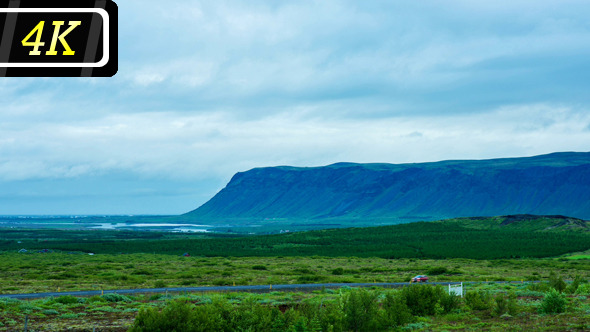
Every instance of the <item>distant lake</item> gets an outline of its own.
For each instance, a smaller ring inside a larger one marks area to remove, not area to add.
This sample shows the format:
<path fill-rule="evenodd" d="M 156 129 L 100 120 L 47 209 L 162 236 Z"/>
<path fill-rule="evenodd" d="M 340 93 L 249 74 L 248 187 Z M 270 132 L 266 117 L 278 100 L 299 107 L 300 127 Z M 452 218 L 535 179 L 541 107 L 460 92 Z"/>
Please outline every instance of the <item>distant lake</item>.
<path fill-rule="evenodd" d="M 88 228 L 95 229 L 113 230 L 118 229 L 126 229 L 133 228 L 131 229 L 156 230 L 178 232 L 208 232 L 207 228 L 212 227 L 208 225 L 188 224 L 157 223 L 127 223 L 102 223 Z"/>
<path fill-rule="evenodd" d="M 197 232 L 202 233 L 209 232 L 213 226 L 200 224 L 171 222 L 169 223 L 164 221 L 171 220 L 169 216 L 77 216 L 0 216 L 0 228 L 55 229 L 85 229 L 108 230 L 124 230 L 178 232 Z"/>

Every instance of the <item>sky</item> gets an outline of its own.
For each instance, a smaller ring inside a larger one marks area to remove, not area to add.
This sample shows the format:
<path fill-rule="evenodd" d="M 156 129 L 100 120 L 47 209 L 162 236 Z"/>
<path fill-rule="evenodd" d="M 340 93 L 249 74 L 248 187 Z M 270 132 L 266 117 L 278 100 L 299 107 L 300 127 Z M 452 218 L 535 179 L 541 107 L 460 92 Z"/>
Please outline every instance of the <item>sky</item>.
<path fill-rule="evenodd" d="M 119 72 L 112 78 L 0 78 L 0 215 L 97 214 L 181 214 L 197 208 L 225 186 L 235 173 L 266 166 L 318 166 L 341 162 L 375 162 L 400 163 L 530 156 L 561 151 L 590 152 L 590 3 L 586 0 L 542 1 L 451 1 L 253 0 L 180 1 L 119 0 Z"/>

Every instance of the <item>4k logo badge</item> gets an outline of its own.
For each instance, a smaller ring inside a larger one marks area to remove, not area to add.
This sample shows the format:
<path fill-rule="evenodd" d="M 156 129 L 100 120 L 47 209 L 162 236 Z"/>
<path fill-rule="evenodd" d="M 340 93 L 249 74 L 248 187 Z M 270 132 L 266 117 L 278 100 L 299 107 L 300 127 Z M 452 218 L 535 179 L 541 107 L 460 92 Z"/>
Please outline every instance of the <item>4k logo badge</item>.
<path fill-rule="evenodd" d="M 115 75 L 118 67 L 117 58 L 117 5 L 111 0 L 58 0 L 54 1 L 24 0 L 0 0 L 0 76 L 20 76 L 37 77 L 68 76 L 72 77 L 91 76 L 109 77 Z"/>

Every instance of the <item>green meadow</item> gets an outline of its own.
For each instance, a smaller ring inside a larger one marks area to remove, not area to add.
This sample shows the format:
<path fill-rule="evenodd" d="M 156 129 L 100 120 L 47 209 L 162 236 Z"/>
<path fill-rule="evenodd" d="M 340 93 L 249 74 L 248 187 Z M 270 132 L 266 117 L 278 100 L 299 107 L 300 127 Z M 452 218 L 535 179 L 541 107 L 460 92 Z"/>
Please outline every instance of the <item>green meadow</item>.
<path fill-rule="evenodd" d="M 26 321 L 29 331 L 93 330 L 106 331 L 213 331 L 377 331 L 586 330 L 590 327 L 590 260 L 588 254 L 590 239 L 586 232 L 552 228 L 547 232 L 547 220 L 540 229 L 533 223 L 518 223 L 505 228 L 499 219 L 471 223 L 459 219 L 448 222 L 420 223 L 368 228 L 324 230 L 263 236 L 244 236 L 221 234 L 178 234 L 157 232 L 32 230 L 6 229 L 0 236 L 0 294 L 197 286 L 269 285 L 269 294 L 224 293 L 144 294 L 133 296 L 114 294 L 84 298 L 68 296 L 30 300 L 0 299 L 0 331 L 22 330 Z M 326 289 L 309 293 L 272 292 L 270 285 L 312 283 L 356 283 L 407 282 L 416 274 L 428 274 L 431 281 L 465 281 L 465 297 L 450 296 L 445 288 L 431 285 L 413 285 L 399 289 Z"/>

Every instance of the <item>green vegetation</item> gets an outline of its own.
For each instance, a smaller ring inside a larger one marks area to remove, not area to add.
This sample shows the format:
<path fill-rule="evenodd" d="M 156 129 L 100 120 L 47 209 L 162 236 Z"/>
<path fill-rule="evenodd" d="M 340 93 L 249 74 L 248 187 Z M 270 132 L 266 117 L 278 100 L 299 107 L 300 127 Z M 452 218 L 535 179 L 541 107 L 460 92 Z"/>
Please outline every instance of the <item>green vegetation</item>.
<path fill-rule="evenodd" d="M 67 329 L 81 330 L 138 331 L 318 331 L 398 331 L 419 330 L 438 331 L 461 330 L 585 330 L 590 326 L 590 298 L 566 292 L 561 293 L 551 288 L 549 282 L 540 283 L 494 284 L 483 283 L 466 285 L 465 298 L 449 295 L 444 287 L 418 284 L 398 289 L 357 289 L 345 287 L 337 290 L 328 289 L 309 293 L 294 293 L 272 292 L 263 294 L 227 293 L 122 296 L 115 294 L 85 298 L 78 298 L 67 296 L 26 301 L 10 299 L 0 299 L 0 330 L 23 330 L 25 316 L 28 316 L 30 330 L 60 331 Z M 534 292 L 538 287 L 545 288 L 546 292 Z M 580 285 L 590 285 L 585 282 Z"/>
<path fill-rule="evenodd" d="M 548 257 L 588 250 L 590 245 L 590 235 L 582 232 L 567 232 L 563 231 L 549 232 L 541 230 L 533 231 L 526 227 L 506 227 L 496 226 L 485 229 L 473 228 L 456 221 L 447 222 L 425 222 L 379 227 L 324 230 L 263 236 L 194 235 L 144 232 L 110 232 L 90 231 L 42 233 L 35 237 L 34 233 L 17 240 L 15 233 L 9 231 L 1 235 L 0 250 L 17 250 L 23 248 L 31 250 L 49 249 L 67 252 L 89 252 L 106 254 L 125 253 L 157 253 L 178 255 L 188 251 L 194 255 L 209 257 L 236 257 L 311 256 L 319 254 L 323 256 L 341 257 L 424 258 L 444 259 L 451 258 L 490 259 L 528 257 Z"/>
<path fill-rule="evenodd" d="M 464 298 L 447 295 L 446 289 L 423 285 L 394 289 L 355 290 L 345 287 L 338 290 L 327 289 L 313 293 L 223 294 L 153 294 L 134 296 L 115 294 L 82 298 L 67 296 L 27 301 L 0 299 L 0 330 L 22 330 L 25 317 L 29 317 L 29 330 L 93 329 L 117 331 L 181 330 L 234 330 L 238 326 L 257 331 L 346 331 L 430 330 L 437 331 L 462 330 L 584 330 L 590 327 L 590 259 L 568 259 L 588 254 L 590 243 L 588 233 L 563 229 L 547 229 L 549 222 L 538 227 L 528 221 L 507 222 L 488 218 L 469 225 L 462 219 L 448 221 L 367 228 L 326 230 L 263 236 L 250 236 L 113 231 L 2 230 L 0 238 L 0 293 L 19 293 L 136 288 L 230 285 L 270 285 L 302 283 L 407 282 L 415 275 L 428 274 L 431 281 L 471 281 Z M 491 283 L 505 280 L 514 282 L 510 284 Z M 17 253 L 20 248 L 28 249 L 26 253 Z"/>
<path fill-rule="evenodd" d="M 109 255 L 98 254 L 93 256 L 58 253 L 33 254 L 3 253 L 0 257 L 0 293 L 19 293 L 140 288 L 155 288 L 193 286 L 238 285 L 259 285 L 332 282 L 339 283 L 366 282 L 408 282 L 413 276 L 431 271 L 447 271 L 442 274 L 429 276 L 431 281 L 512 281 L 543 280 L 550 281 L 552 271 L 568 280 L 573 280 L 578 276 L 582 279 L 590 279 L 590 260 L 547 259 L 512 259 L 490 260 L 455 259 L 440 260 L 422 259 L 398 259 L 312 256 L 308 257 L 189 257 L 147 254 Z"/>
<path fill-rule="evenodd" d="M 452 223 L 466 228 L 487 230 L 494 229 L 504 229 L 527 232 L 571 232 L 586 233 L 590 232 L 590 222 L 580 219 L 563 216 L 547 216 L 529 215 L 525 214 L 523 215 L 514 215 L 491 217 L 481 217 L 459 218 L 437 221 L 435 223 Z"/>

